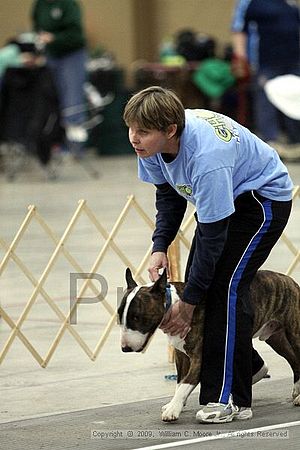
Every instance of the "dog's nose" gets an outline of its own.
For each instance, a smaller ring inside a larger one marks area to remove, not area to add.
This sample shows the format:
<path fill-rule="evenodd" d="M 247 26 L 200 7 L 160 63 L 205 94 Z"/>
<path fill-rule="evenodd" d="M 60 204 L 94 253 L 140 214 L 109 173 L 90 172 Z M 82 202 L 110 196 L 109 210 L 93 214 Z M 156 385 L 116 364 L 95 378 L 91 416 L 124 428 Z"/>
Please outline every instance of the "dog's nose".
<path fill-rule="evenodd" d="M 123 348 L 122 346 L 122 351 L 125 352 L 133 352 L 132 348 L 128 346 L 124 346 Z"/>

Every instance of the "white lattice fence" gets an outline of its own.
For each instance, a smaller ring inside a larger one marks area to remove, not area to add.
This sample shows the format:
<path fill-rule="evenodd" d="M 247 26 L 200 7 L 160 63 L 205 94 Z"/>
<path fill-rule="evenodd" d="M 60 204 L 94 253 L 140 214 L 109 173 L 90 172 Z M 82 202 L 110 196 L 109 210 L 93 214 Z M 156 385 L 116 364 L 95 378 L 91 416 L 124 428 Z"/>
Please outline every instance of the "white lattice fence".
<path fill-rule="evenodd" d="M 116 321 L 115 308 L 104 298 L 92 278 L 86 278 L 75 300 L 67 313 L 62 310 L 45 288 L 48 277 L 54 269 L 58 259 L 63 258 L 67 259 L 74 272 L 93 274 L 100 270 L 101 265 L 109 252 L 114 252 L 123 266 L 130 267 L 138 282 L 144 283 L 146 280 L 142 277 L 142 272 L 146 264 L 151 248 L 147 251 L 137 268 L 128 258 L 122 249 L 115 243 L 115 239 L 121 227 L 126 221 L 129 211 L 134 208 L 148 226 L 153 229 L 154 223 L 136 201 L 134 197 L 130 196 L 110 232 L 106 230 L 84 200 L 80 200 L 77 208 L 66 227 L 61 237 L 57 236 L 35 206 L 29 206 L 28 211 L 12 242 L 8 244 L 4 239 L 0 238 L 0 245 L 5 252 L 4 256 L 0 264 L 0 277 L 4 275 L 9 263 L 13 262 L 18 270 L 22 272 L 32 285 L 32 290 L 17 320 L 13 320 L 4 307 L 0 305 L 0 314 L 5 323 L 10 327 L 11 331 L 0 352 L 0 363 L 2 363 L 16 338 L 20 340 L 42 367 L 46 367 L 66 332 L 70 333 L 78 344 L 91 360 L 95 360 Z M 89 346 L 80 335 L 72 324 L 70 319 L 75 308 L 85 294 L 88 287 L 99 300 L 99 307 L 104 308 L 108 312 L 110 317 L 94 349 Z M 48 304 L 55 314 L 60 324 L 60 327 L 45 356 L 41 355 L 22 331 L 22 327 L 37 299 L 38 295 Z M 86 216 L 104 240 L 103 244 L 94 261 L 89 269 L 84 269 L 79 262 L 68 249 L 68 242 L 77 225 L 79 219 L 82 215 Z M 38 223 L 43 231 L 46 238 L 54 242 L 54 248 L 39 278 L 35 276 L 29 266 L 18 255 L 18 248 L 33 222 Z"/>

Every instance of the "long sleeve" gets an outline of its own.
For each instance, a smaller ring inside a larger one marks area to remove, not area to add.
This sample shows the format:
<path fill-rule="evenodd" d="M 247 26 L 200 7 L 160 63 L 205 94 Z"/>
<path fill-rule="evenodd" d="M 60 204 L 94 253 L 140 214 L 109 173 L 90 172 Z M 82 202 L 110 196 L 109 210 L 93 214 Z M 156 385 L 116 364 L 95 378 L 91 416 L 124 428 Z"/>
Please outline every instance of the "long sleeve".
<path fill-rule="evenodd" d="M 199 304 L 205 296 L 208 289 L 214 276 L 216 265 L 224 248 L 226 240 L 229 221 L 229 217 L 216 222 L 203 224 L 198 222 L 195 237 L 195 248 L 192 262 L 188 276 L 188 280 L 183 295 L 183 300 L 188 303 L 193 304 Z"/>
<path fill-rule="evenodd" d="M 156 185 L 156 207 L 157 211 L 156 220 L 156 227 L 152 237 L 153 243 L 153 252 L 158 251 L 167 252 L 168 247 L 175 238 L 185 213 L 187 205 L 187 201 L 176 192 L 168 183 L 163 183 L 165 184 Z"/>

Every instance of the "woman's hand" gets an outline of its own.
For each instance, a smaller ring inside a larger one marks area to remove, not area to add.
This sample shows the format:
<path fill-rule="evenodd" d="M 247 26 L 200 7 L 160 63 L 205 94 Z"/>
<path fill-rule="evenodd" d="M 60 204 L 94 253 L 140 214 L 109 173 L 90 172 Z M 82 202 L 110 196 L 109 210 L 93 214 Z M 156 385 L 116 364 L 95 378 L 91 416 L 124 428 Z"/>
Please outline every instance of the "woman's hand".
<path fill-rule="evenodd" d="M 163 252 L 153 252 L 151 256 L 148 270 L 150 279 L 151 281 L 155 282 L 160 276 L 159 270 L 162 269 L 167 268 L 167 272 L 168 270 L 168 261 L 167 254 Z"/>
<path fill-rule="evenodd" d="M 43 31 L 38 34 L 38 42 L 43 45 L 46 45 L 54 41 L 54 34 L 49 32 Z"/>
<path fill-rule="evenodd" d="M 191 328 L 191 324 L 195 305 L 191 305 L 180 300 L 173 305 L 172 305 L 166 314 L 160 326 L 163 332 L 172 335 L 170 336 L 179 335 L 183 339 L 187 335 Z"/>

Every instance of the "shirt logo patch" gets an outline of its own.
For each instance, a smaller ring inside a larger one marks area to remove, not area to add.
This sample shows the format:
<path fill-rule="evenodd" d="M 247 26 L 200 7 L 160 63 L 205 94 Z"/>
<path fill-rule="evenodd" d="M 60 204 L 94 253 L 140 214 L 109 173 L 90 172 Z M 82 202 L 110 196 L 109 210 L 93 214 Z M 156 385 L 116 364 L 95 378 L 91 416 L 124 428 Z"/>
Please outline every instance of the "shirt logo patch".
<path fill-rule="evenodd" d="M 190 197 L 192 194 L 192 187 L 188 185 L 176 185 L 176 188 L 182 195 Z"/>
<path fill-rule="evenodd" d="M 62 16 L 62 9 L 58 7 L 56 7 L 51 10 L 51 15 L 53 19 L 60 19 Z"/>
<path fill-rule="evenodd" d="M 210 111 L 196 109 L 198 110 L 195 110 L 196 117 L 201 118 L 207 121 L 214 129 L 215 133 L 217 137 L 226 142 L 230 142 L 233 136 L 233 131 L 230 126 L 225 117 L 217 113 Z"/>

